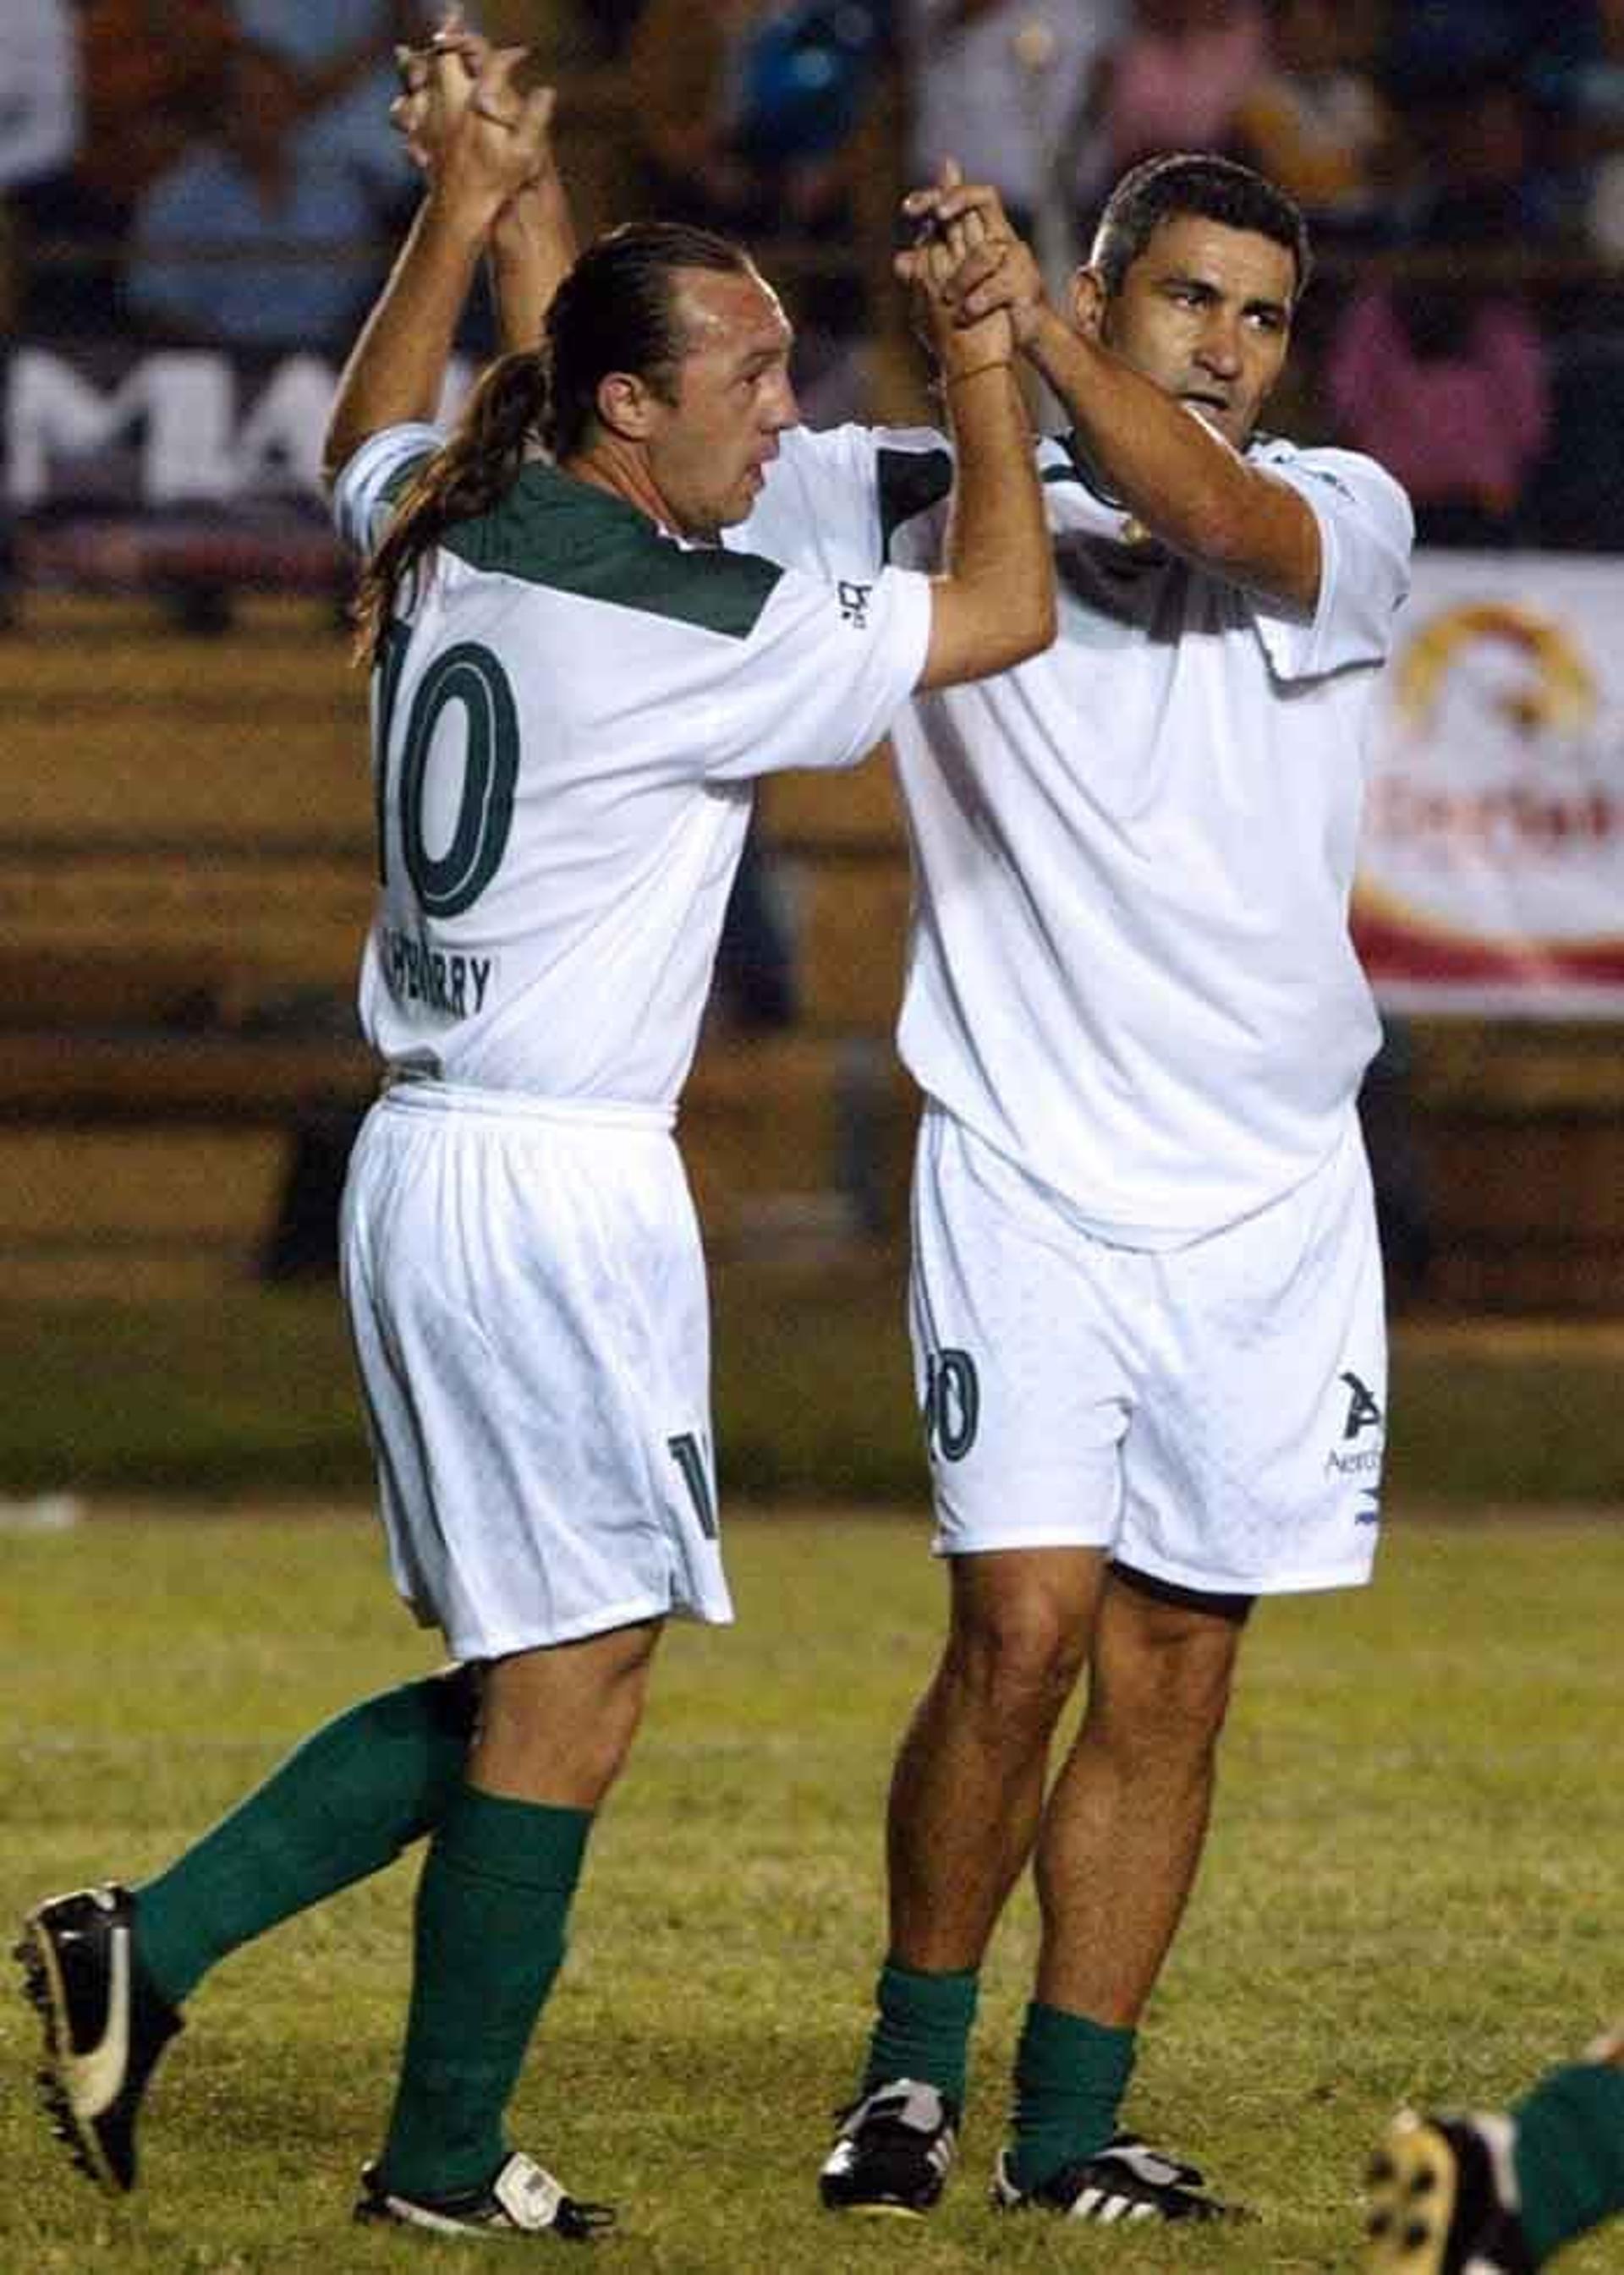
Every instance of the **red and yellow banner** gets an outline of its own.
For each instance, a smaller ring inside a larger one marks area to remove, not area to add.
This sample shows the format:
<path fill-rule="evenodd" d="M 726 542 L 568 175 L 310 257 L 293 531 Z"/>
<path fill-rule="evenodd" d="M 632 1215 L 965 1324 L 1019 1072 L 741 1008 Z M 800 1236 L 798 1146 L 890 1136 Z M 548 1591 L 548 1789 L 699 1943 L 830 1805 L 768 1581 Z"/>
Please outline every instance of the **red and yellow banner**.
<path fill-rule="evenodd" d="M 1624 560 L 1549 555 L 1422 554 L 1379 703 L 1354 913 L 1355 934 L 1379 997 L 1394 1009 L 1557 1017 L 1624 1016 Z"/>

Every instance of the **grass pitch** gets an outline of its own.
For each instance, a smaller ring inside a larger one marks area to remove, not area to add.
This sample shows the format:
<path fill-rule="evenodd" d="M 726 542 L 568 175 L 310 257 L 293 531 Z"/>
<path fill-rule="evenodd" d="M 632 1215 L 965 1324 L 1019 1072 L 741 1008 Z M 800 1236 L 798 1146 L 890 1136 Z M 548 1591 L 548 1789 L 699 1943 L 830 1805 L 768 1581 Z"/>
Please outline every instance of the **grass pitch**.
<path fill-rule="evenodd" d="M 36 1304 L 0 1298 L 0 1500 L 41 1493 L 146 1493 L 177 1499 L 368 1498 L 372 1474 L 337 1288 L 320 1281 L 277 1289 L 237 1284 L 193 1298 Z M 724 1496 L 906 1506 L 923 1497 L 927 1483 L 903 1328 L 902 1254 L 878 1246 L 829 1261 L 733 1258 L 713 1270 L 715 1417 Z M 1390 1505 L 1624 1505 L 1624 1435 L 1617 1425 L 1624 1325 L 1420 1318 L 1399 1323 L 1394 1339 L 1386 1488 Z"/>
<path fill-rule="evenodd" d="M 893 1741 L 933 1655 L 942 1591 L 916 1519 L 740 1516 L 729 1547 L 741 1618 L 732 1633 L 676 1629 L 663 1646 L 651 1713 L 629 1772 L 596 1833 L 566 1969 L 519 2089 L 514 2135 L 584 2193 L 618 2200 L 623 2226 L 593 2263 L 632 2275 L 860 2275 L 984 2269 L 1333 2271 L 1355 2264 L 1361 2159 L 1390 2106 L 1408 2096 L 1502 2101 L 1621 2006 L 1618 1615 L 1624 1551 L 1616 1523 L 1394 1523 L 1374 1590 L 1265 1607 L 1248 1642 L 1206 1869 L 1151 2016 L 1130 2113 L 1263 2215 L 1226 2234 L 1127 2233 L 995 2220 L 982 2201 L 1034 1941 L 1030 1899 L 1017 1898 L 987 1966 L 963 2165 L 948 2203 L 928 2225 L 835 2222 L 816 2208 L 811 2176 L 857 2057 L 881 1932 L 880 1819 Z M 0 1912 L 103 1872 L 140 1878 L 206 1825 L 313 1722 L 361 1693 L 432 1664 L 427 1644 L 391 1606 L 370 1521 L 359 1516 L 124 1514 L 0 1541 L 8 1572 L 0 1621 Z M 7 2275 L 235 2275 L 470 2265 L 468 2250 L 354 2229 L 347 2217 L 356 2169 L 380 2136 L 404 2004 L 412 1868 L 409 1862 L 236 1955 L 200 1992 L 150 2097 L 141 2195 L 115 2205 L 74 2175 L 33 2109 L 34 2019 L 16 1997 L 0 2006 L 0 2268 Z M 1574 2275 L 1620 2265 L 1618 2233 L 1573 2251 Z"/>

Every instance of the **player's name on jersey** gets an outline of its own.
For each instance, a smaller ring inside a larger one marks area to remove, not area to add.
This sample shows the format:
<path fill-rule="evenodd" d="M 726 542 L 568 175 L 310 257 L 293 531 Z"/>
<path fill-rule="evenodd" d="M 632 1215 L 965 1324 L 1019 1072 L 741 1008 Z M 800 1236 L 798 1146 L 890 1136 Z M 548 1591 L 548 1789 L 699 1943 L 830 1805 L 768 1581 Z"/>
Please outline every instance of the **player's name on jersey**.
<path fill-rule="evenodd" d="M 472 1016 L 484 1008 L 495 963 L 494 956 L 448 953 L 430 948 L 425 941 L 404 930 L 384 925 L 381 933 L 381 960 L 391 993 L 402 1002 L 421 1002 L 455 1019 Z"/>

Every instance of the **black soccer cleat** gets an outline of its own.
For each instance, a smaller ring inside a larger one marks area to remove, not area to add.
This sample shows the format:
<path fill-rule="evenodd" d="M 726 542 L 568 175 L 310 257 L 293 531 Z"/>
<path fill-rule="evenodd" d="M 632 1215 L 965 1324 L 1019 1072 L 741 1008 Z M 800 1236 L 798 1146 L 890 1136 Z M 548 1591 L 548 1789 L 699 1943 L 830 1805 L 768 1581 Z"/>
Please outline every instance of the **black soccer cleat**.
<path fill-rule="evenodd" d="M 1537 2264 L 1517 2218 L 1519 2200 L 1513 2161 L 1514 2123 L 1502 2113 L 1424 2115 L 1404 2110 L 1394 2120 L 1366 2171 L 1370 2210 L 1366 2224 L 1365 2275 L 1530 2275 Z"/>
<path fill-rule="evenodd" d="M 43 2020 L 47 2065 L 38 2073 L 42 2097 L 56 2131 L 81 2170 L 109 2190 L 125 2193 L 136 2185 L 135 2128 L 142 2097 L 162 2049 L 183 2026 L 179 2013 L 150 1987 L 135 1962 L 132 1928 L 136 1901 L 125 1887 L 110 1884 L 45 1901 L 27 1915 L 15 1953 L 24 1969 L 26 1992 Z"/>
<path fill-rule="evenodd" d="M 1031 2210 L 1099 2224 L 1242 2219 L 1249 2215 L 1207 2193 L 1201 2170 L 1159 2153 L 1134 2134 L 1119 2133 L 1096 2155 L 1070 2162 L 1031 2190 L 1022 2190 L 1010 2177 L 1008 2152 L 1001 2152 L 992 2184 L 991 2199 L 995 2209 L 1007 2212 Z"/>
<path fill-rule="evenodd" d="M 820 2195 L 826 2208 L 868 2215 L 916 2218 L 925 2216 L 938 2202 L 956 2157 L 959 2109 L 933 2084 L 900 2078 L 878 2084 L 841 2114 L 839 2132 L 820 2173 Z"/>
<path fill-rule="evenodd" d="M 416 2197 L 389 2189 L 381 2180 L 377 2165 L 370 2163 L 362 2169 L 360 2195 L 353 2209 L 356 2221 L 404 2226 L 447 2236 L 470 2235 L 483 2239 L 524 2238 L 548 2233 L 567 2242 L 586 2242 L 615 2225 L 616 2211 L 608 2205 L 582 2202 L 571 2197 L 551 2174 L 525 2154 L 511 2153 L 483 2187 L 441 2196 Z"/>

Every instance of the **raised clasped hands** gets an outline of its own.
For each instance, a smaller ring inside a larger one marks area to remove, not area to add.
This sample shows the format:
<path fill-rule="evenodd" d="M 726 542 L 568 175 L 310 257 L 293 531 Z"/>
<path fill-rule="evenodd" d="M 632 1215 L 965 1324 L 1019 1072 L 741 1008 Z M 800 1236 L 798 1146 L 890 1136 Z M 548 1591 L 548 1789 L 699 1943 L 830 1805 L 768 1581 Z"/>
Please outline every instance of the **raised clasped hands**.
<path fill-rule="evenodd" d="M 933 184 L 909 193 L 902 211 L 921 233 L 923 244 L 898 257 L 898 271 L 910 282 L 925 282 L 903 264 L 914 262 L 921 253 L 945 246 L 956 253 L 938 288 L 944 307 L 957 331 L 974 330 L 1001 315 L 1008 324 L 1015 349 L 1025 348 L 1035 334 L 1046 307 L 1043 278 L 1032 253 L 1010 223 L 997 190 L 989 185 L 965 184 L 957 167 L 948 161 Z"/>
<path fill-rule="evenodd" d="M 437 197 L 493 219 L 506 205 L 555 173 L 550 130 L 556 93 L 548 86 L 521 92 L 515 78 L 528 52 L 522 47 L 496 48 L 465 27 L 457 11 L 444 18 L 427 49 L 399 48 L 395 57 L 402 90 L 391 108 L 391 118 Z"/>
<path fill-rule="evenodd" d="M 956 300 L 956 282 L 971 257 L 983 249 L 984 223 L 975 209 L 948 218 L 939 218 L 933 207 L 915 201 L 942 197 L 960 184 L 959 169 L 948 160 L 933 191 L 915 193 L 903 206 L 916 225 L 915 243 L 895 257 L 895 272 L 911 291 L 917 324 L 945 382 L 990 366 L 1010 364 L 1015 343 L 1008 315 L 1000 309 L 975 320 L 967 320 Z"/>

